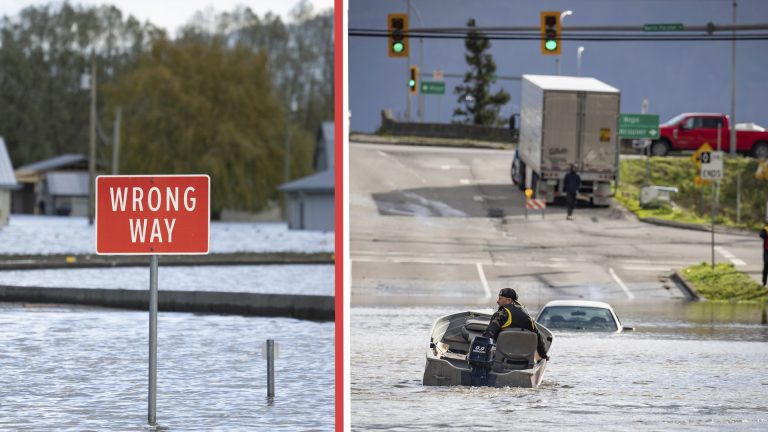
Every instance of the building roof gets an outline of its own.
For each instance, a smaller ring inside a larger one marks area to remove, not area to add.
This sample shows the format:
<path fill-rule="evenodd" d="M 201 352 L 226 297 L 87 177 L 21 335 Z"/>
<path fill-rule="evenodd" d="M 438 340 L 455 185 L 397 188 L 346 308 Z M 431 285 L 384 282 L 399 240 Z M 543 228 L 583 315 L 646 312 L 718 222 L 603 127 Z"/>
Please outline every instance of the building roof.
<path fill-rule="evenodd" d="M 87 161 L 86 156 L 79 154 L 64 154 L 59 156 L 25 165 L 17 169 L 18 172 L 24 171 L 37 173 L 40 172 L 44 172 L 60 168 Z"/>
<path fill-rule="evenodd" d="M 89 196 L 89 173 L 82 171 L 53 171 L 46 174 L 46 179 L 49 193 L 54 196 Z"/>
<path fill-rule="evenodd" d="M 11 161 L 8 153 L 4 139 L 0 136 L 0 189 L 16 189 L 20 186 L 17 184 Z"/>
<path fill-rule="evenodd" d="M 294 181 L 283 184 L 277 189 L 284 192 L 305 191 L 334 191 L 334 170 L 327 170 Z"/>

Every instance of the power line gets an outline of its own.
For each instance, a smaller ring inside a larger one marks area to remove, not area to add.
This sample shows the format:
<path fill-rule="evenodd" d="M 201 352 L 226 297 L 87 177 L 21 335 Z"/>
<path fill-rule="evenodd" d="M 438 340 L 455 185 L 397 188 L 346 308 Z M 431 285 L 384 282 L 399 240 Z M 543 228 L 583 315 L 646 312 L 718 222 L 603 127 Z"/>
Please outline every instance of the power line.
<path fill-rule="evenodd" d="M 597 34 L 571 35 L 561 34 L 560 39 L 568 41 L 593 41 L 597 42 L 636 41 L 734 41 L 768 40 L 768 33 L 757 33 L 726 35 L 716 35 L 706 34 L 696 35 L 644 34 L 619 35 L 614 34 Z M 529 33 L 514 33 L 488 32 L 456 33 L 441 31 L 437 33 L 419 32 L 412 31 L 407 33 L 408 38 L 441 39 L 475 39 L 504 40 L 542 40 L 542 35 Z M 389 32 L 380 30 L 349 29 L 348 35 L 358 37 L 389 37 Z"/>

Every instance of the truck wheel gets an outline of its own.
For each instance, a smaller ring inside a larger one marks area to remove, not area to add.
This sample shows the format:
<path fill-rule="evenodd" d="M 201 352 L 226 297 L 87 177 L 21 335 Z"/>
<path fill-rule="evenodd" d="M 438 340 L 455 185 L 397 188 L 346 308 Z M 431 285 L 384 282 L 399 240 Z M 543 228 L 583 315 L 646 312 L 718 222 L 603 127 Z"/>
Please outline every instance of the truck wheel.
<path fill-rule="evenodd" d="M 768 142 L 761 142 L 756 143 L 753 147 L 752 152 L 754 157 L 758 159 L 763 159 L 768 158 Z"/>
<path fill-rule="evenodd" d="M 666 156 L 669 152 L 671 147 L 668 141 L 664 139 L 660 139 L 662 140 L 654 141 L 651 145 L 650 152 L 652 156 Z"/>

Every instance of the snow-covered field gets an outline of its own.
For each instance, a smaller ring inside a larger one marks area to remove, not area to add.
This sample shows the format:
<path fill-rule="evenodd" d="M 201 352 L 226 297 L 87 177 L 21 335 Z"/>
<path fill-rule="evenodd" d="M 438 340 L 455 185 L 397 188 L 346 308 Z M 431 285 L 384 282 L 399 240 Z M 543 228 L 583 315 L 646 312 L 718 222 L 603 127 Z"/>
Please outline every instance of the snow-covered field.
<path fill-rule="evenodd" d="M 293 265 L 164 267 L 161 263 L 158 274 L 158 285 L 161 290 L 249 292 L 257 293 L 334 295 L 334 265 Z M 84 254 L 95 253 L 95 230 L 84 218 L 12 215 L 9 225 L 0 229 L 0 256 L 12 254 Z M 334 234 L 309 231 L 291 231 L 282 223 L 211 222 L 210 253 L 255 252 L 334 252 Z M 140 268 L 67 269 L 0 271 L 0 285 L 87 288 L 128 289 L 149 289 L 149 266 Z"/>
<path fill-rule="evenodd" d="M 82 254 L 95 253 L 95 231 L 86 218 L 20 215 L 11 215 L 9 225 L 0 229 L 0 255 L 17 254 Z M 285 223 L 211 222 L 210 253 L 259 252 L 334 252 L 334 232 L 325 232 L 289 230 Z"/>

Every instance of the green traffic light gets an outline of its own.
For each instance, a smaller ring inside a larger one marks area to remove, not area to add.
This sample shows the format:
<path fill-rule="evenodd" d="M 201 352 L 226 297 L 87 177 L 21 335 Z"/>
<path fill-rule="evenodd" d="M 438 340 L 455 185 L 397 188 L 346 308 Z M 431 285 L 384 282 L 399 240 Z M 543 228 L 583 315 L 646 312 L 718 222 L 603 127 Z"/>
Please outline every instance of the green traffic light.
<path fill-rule="evenodd" d="M 404 44 L 401 42 L 395 42 L 394 44 L 393 42 L 392 48 L 393 52 L 398 53 L 399 53 L 403 52 L 404 48 Z"/>
<path fill-rule="evenodd" d="M 410 81 L 409 79 L 409 87 L 411 87 L 411 88 L 415 86 L 415 80 L 411 79 Z"/>
<path fill-rule="evenodd" d="M 557 48 L 558 44 L 556 40 L 547 40 L 545 43 L 545 49 L 549 51 L 553 51 L 557 50 Z"/>

